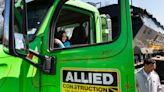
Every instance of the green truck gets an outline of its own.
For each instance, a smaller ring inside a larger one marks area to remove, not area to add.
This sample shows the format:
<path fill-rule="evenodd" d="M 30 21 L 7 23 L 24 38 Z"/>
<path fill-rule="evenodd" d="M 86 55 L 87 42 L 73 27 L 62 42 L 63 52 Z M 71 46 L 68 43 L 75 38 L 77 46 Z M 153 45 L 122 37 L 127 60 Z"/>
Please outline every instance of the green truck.
<path fill-rule="evenodd" d="M 118 12 L 116 17 L 112 17 L 108 14 L 100 13 L 96 7 L 87 3 L 77 0 L 27 0 L 29 1 L 21 0 L 5 0 L 4 23 L 3 39 L 0 44 L 0 92 L 8 92 L 12 91 L 17 92 L 135 92 L 134 60 L 134 56 L 132 44 L 132 30 L 129 0 L 115 0 L 115 2 L 110 1 L 113 3 L 118 4 L 119 8 L 114 12 Z M 58 34 L 62 29 L 67 33 L 67 37 L 70 43 L 70 47 L 59 47 L 54 41 L 54 39 L 58 38 Z M 76 40 L 70 40 L 74 38 Z"/>

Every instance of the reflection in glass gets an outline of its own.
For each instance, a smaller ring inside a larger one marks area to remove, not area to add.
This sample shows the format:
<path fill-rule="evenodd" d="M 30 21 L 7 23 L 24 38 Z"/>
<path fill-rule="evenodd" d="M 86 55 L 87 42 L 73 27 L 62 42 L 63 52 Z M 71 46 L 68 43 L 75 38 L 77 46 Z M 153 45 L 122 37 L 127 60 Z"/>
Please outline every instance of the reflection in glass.
<path fill-rule="evenodd" d="M 10 17 L 10 0 L 6 0 L 5 6 L 5 10 L 4 14 L 5 12 L 4 19 L 5 19 L 4 22 L 4 27 L 3 40 L 3 45 L 8 48 L 9 46 L 8 47 L 9 43 L 9 23 L 10 19 L 9 21 Z"/>
<path fill-rule="evenodd" d="M 24 36 L 23 35 L 19 33 L 15 33 L 14 35 L 15 39 L 15 46 L 17 50 L 24 50 L 26 48 Z"/>

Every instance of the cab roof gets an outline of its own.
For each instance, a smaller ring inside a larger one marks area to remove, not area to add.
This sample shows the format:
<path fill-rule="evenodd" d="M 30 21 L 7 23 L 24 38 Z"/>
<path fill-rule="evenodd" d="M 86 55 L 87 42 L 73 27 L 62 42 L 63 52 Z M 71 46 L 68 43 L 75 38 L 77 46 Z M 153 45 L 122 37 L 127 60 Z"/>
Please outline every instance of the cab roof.
<path fill-rule="evenodd" d="M 97 13 L 99 12 L 97 8 L 92 5 L 89 4 L 85 2 L 83 2 L 79 0 L 68 0 L 66 3 L 66 5 L 69 5 L 77 7 L 90 11 Z"/>

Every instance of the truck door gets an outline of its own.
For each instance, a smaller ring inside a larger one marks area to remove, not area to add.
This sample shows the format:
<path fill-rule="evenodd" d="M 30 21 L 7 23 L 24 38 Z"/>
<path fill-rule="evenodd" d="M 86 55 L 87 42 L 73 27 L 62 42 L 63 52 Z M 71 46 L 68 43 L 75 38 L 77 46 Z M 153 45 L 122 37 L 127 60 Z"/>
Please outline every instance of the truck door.
<path fill-rule="evenodd" d="M 25 39 L 27 25 L 26 16 L 25 11 L 21 12 L 13 12 L 14 8 L 12 7 L 20 7 L 16 10 L 24 9 L 25 4 L 21 5 L 20 6 L 21 2 L 15 5 L 10 5 L 13 6 L 9 8 L 8 12 L 12 9 L 11 18 L 5 17 L 6 21 L 3 40 L 4 51 L 9 52 L 10 55 L 14 55 L 20 57 L 24 59 L 23 66 L 21 66 L 21 70 L 19 78 L 20 79 L 19 84 L 20 85 L 19 90 L 21 92 L 55 92 L 120 92 L 135 92 L 134 66 L 132 44 L 132 35 L 130 13 L 130 8 L 127 0 L 115 0 L 118 7 L 112 15 L 105 11 L 110 11 L 110 9 L 103 10 L 105 15 L 101 16 L 97 8 L 89 4 L 84 3 L 79 0 L 70 0 L 64 4 L 65 0 L 55 0 L 53 4 L 49 10 L 43 22 L 35 22 L 40 25 L 39 30 L 33 40 L 29 44 L 24 42 L 24 38 L 27 42 L 28 35 Z M 37 56 L 37 57 L 41 62 L 37 62 L 29 57 L 31 53 Z M 29 45 L 31 49 L 35 50 L 35 52 L 29 49 L 26 45 Z M 113 4 L 113 0 L 108 1 Z M 36 71 L 33 72 L 30 67 Z M 13 0 L 5 0 L 11 2 Z M 36 81 L 32 79 L 36 77 Z M 13 22 L 13 19 L 18 20 Z M 110 30 L 107 29 L 111 26 Z M 20 19 L 22 15 L 23 19 Z M 102 19 L 100 18 L 104 18 L 102 23 Z M 34 49 L 35 46 L 38 49 Z M 33 0 L 36 1 L 41 1 L 39 0 Z M 14 13 L 17 15 L 12 15 Z M 17 24 L 16 26 L 12 24 Z M 109 21 L 111 21 L 111 25 Z M 25 80 L 29 78 L 29 80 Z M 15 0 L 20 1 L 22 0 Z"/>
<path fill-rule="evenodd" d="M 71 0 L 67 2 L 58 10 L 60 11 L 56 18 L 52 19 L 50 23 L 47 27 L 44 33 L 43 43 L 42 50 L 42 54 L 45 54 L 49 56 L 54 56 L 57 65 L 56 68 L 56 75 L 51 75 L 41 74 L 41 88 L 42 92 L 52 91 L 61 92 L 125 92 L 123 91 L 130 92 L 135 92 L 134 72 L 132 46 L 131 30 L 126 24 L 130 23 L 130 18 L 127 19 L 126 14 L 130 14 L 128 10 L 126 10 L 124 0 L 119 2 L 116 0 L 118 8 L 117 7 L 118 11 L 113 14 L 117 14 L 117 17 L 111 17 L 112 25 L 112 39 L 107 40 L 103 41 L 102 33 L 108 33 L 111 37 L 111 31 L 110 33 L 106 31 L 102 32 L 101 28 L 101 17 L 98 12 L 97 8 L 77 0 Z M 125 16 L 119 16 L 123 13 Z"/>

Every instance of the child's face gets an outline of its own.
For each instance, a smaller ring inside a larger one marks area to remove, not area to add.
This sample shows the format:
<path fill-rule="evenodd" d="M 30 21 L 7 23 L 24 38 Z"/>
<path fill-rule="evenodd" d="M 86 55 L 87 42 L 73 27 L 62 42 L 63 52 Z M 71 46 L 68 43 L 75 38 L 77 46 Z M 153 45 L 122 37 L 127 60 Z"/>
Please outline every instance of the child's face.
<path fill-rule="evenodd" d="M 65 42 L 67 40 L 67 36 L 66 33 L 63 33 L 62 36 L 62 42 Z"/>

